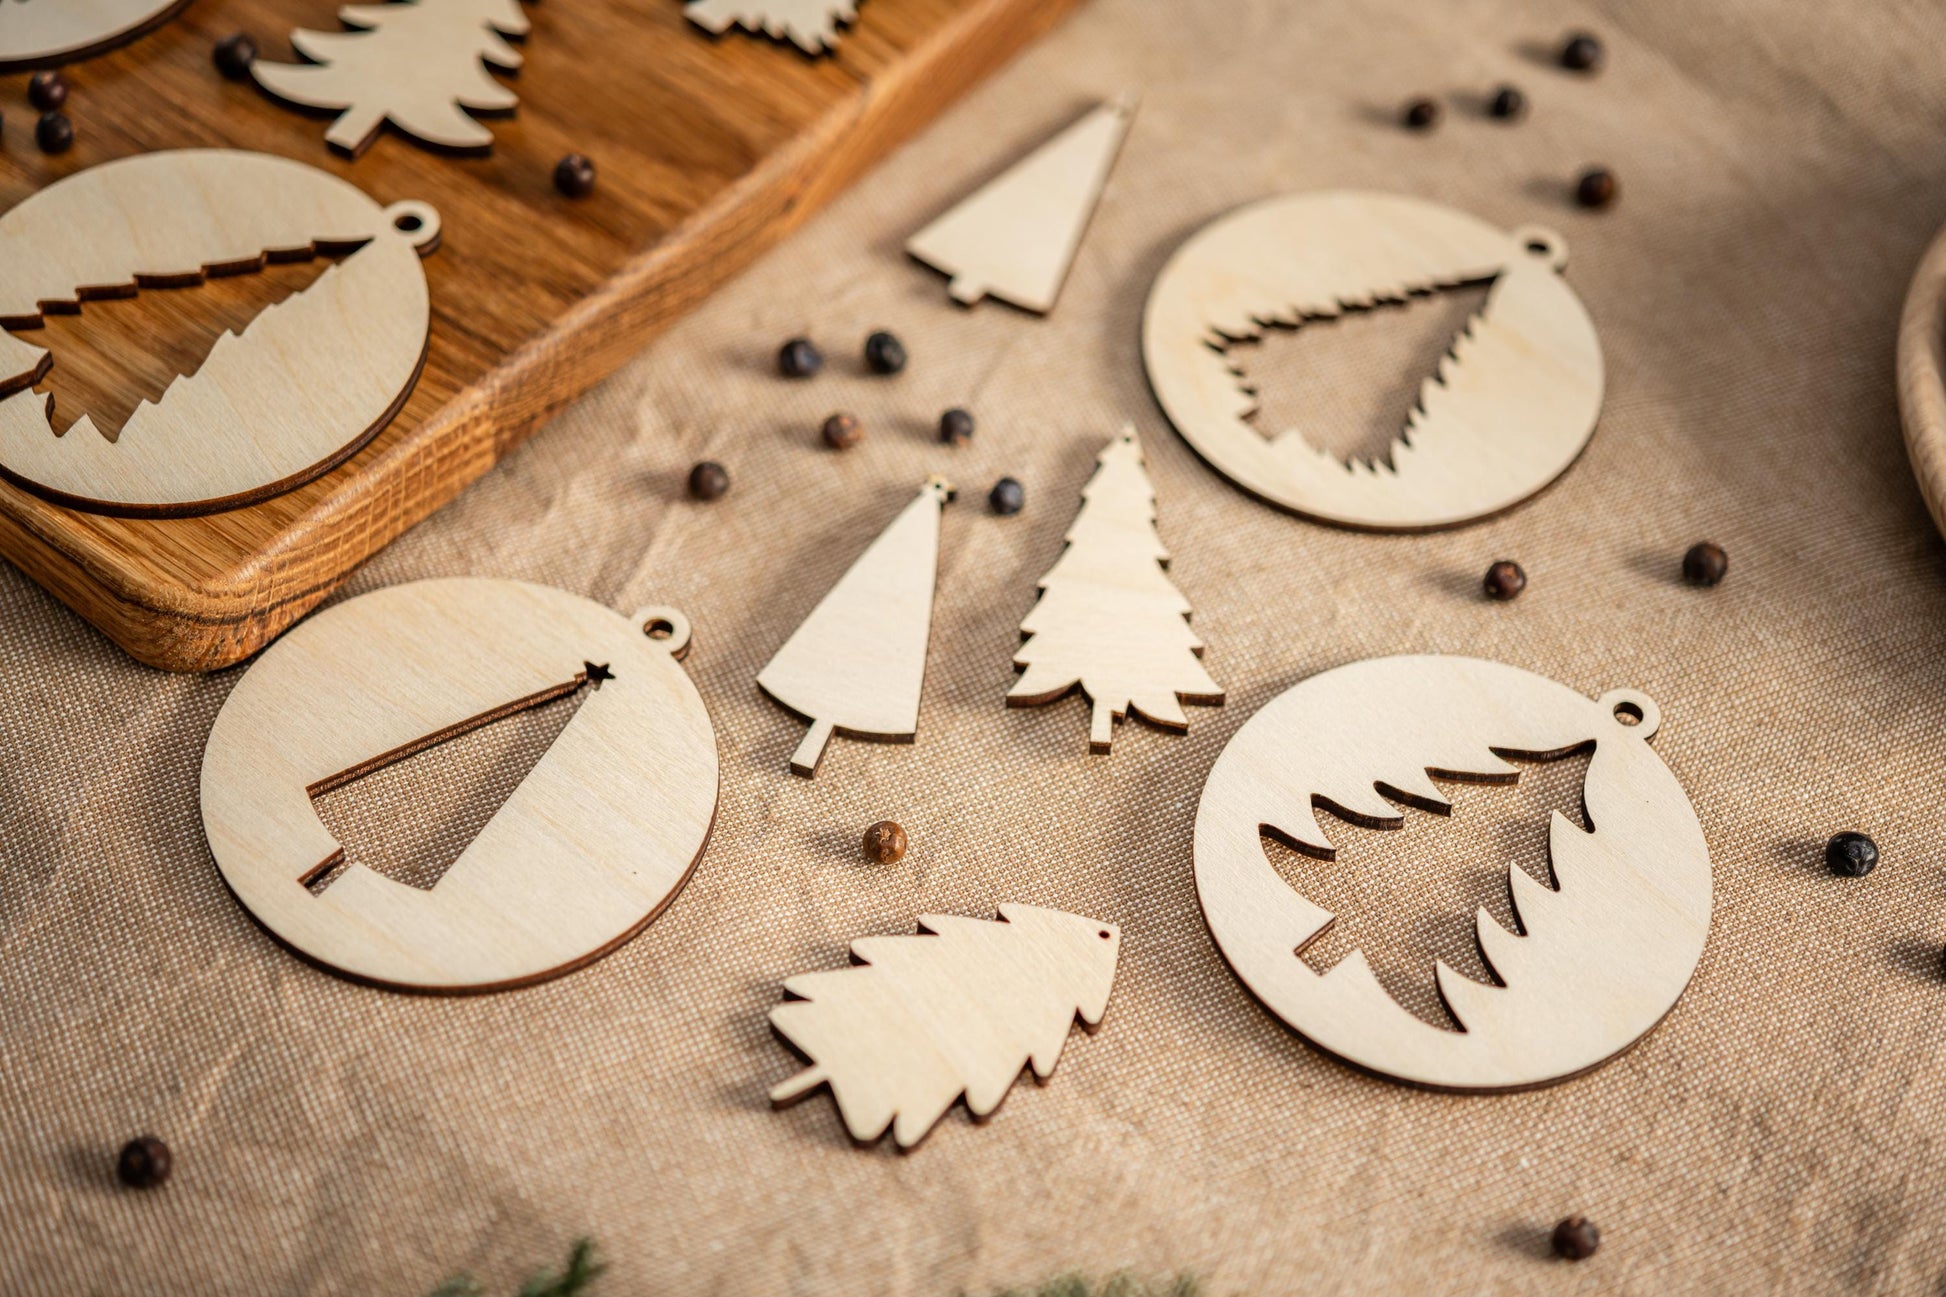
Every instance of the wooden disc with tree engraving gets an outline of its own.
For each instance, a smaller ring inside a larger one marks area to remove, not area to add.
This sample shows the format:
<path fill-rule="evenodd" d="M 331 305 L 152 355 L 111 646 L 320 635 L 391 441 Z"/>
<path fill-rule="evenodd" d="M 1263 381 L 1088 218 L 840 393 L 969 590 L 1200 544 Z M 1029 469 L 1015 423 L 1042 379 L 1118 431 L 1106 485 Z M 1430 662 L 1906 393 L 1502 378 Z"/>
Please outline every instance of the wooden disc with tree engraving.
<path fill-rule="evenodd" d="M 1712 888 L 1708 849 L 1697 817 L 1679 781 L 1648 745 L 1662 719 L 1653 700 L 1621 688 L 1594 699 L 1519 668 L 1473 658 L 1425 655 L 1361 660 L 1309 678 L 1265 705 L 1233 737 L 1210 770 L 1193 831 L 1198 896 L 1216 944 L 1241 980 L 1279 1018 L 1317 1046 L 1363 1069 L 1404 1082 L 1457 1091 L 1512 1090 L 1548 1084 L 1600 1065 L 1632 1045 L 1672 1010 L 1696 967 L 1707 935 Z M 1335 918 L 1287 883 L 1264 852 L 1267 833 L 1314 858 L 1333 859 L 1321 812 L 1365 828 L 1403 828 L 1401 805 L 1444 813 L 1450 803 L 1435 781 L 1511 783 L 1519 773 L 1506 758 L 1551 759 L 1591 749 L 1582 795 L 1587 829 L 1555 812 L 1549 838 L 1551 885 L 1512 864 L 1506 876 L 1519 927 L 1509 931 L 1482 908 L 1474 916 L 1479 949 L 1496 980 L 1484 983 L 1437 964 L 1436 985 L 1457 1029 L 1443 1029 L 1413 1015 L 1384 990 L 1360 950 L 1318 973 L 1301 953 Z"/>
<path fill-rule="evenodd" d="M 0 476 L 58 503 L 89 511 L 135 516 L 190 516 L 234 508 L 292 489 L 343 462 L 389 422 L 410 393 L 424 362 L 430 326 L 430 295 L 421 261 L 441 235 L 438 212 L 416 200 L 383 207 L 344 180 L 284 158 L 232 150 L 187 150 L 139 155 L 97 166 L 60 180 L 0 216 Z M 87 312 L 87 302 L 158 290 L 194 292 L 209 276 L 252 273 L 271 261 L 301 260 L 319 255 L 342 257 L 302 291 L 264 309 L 239 333 L 222 334 L 194 371 L 177 376 L 156 401 L 143 400 L 111 440 L 86 411 L 57 436 L 51 396 L 34 390 L 61 358 L 30 341 L 48 312 Z"/>
<path fill-rule="evenodd" d="M 167 21 L 188 4 L 190 0 L 0 0 L 0 73 L 55 66 L 123 45 Z"/>
<path fill-rule="evenodd" d="M 1155 280 L 1144 310 L 1143 349 L 1150 385 L 1174 427 L 1204 459 L 1248 493 L 1310 519 L 1360 529 L 1409 532 L 1457 526 L 1502 512 L 1545 488 L 1571 466 L 1593 432 L 1604 394 L 1603 360 L 1593 321 L 1563 277 L 1568 248 L 1558 233 L 1535 227 L 1506 232 L 1458 210 L 1419 199 L 1378 193 L 1332 191 L 1282 196 L 1243 206 L 1202 227 L 1174 252 Z M 1296 329 L 1351 312 L 1370 313 L 1369 327 L 1382 327 L 1381 312 L 1429 293 L 1488 284 L 1485 303 L 1423 379 L 1418 402 L 1384 457 L 1350 463 L 1324 450 L 1299 426 L 1260 426 L 1256 396 L 1238 362 L 1236 344 L 1261 339 L 1273 326 Z"/>
<path fill-rule="evenodd" d="M 486 991 L 534 982 L 577 968 L 625 942 L 667 906 L 702 856 L 715 815 L 719 773 L 713 730 L 702 700 L 677 660 L 689 646 L 689 623 L 674 609 L 646 608 L 630 618 L 563 591 L 511 581 L 446 578 L 391 587 L 337 605 L 301 624 L 261 656 L 228 697 L 212 729 L 202 766 L 201 803 L 207 840 L 225 880 L 252 915 L 292 950 L 341 974 L 397 989 L 431 992 Z M 429 889 L 417 888 L 350 860 L 314 811 L 312 797 L 460 733 L 577 690 L 587 690 L 564 730 L 472 841 Z M 306 886 L 344 863 L 320 891 Z"/>

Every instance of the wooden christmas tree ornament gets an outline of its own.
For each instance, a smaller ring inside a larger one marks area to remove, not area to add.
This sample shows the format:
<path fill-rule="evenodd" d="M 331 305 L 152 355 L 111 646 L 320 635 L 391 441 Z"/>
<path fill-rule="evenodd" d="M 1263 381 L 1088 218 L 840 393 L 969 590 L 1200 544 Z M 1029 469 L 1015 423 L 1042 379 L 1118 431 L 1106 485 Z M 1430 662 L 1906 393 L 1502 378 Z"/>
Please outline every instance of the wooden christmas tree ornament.
<path fill-rule="evenodd" d="M 677 662 L 690 643 L 688 622 L 675 610 L 648 607 L 629 618 L 562 591 L 507 580 L 427 580 L 378 591 L 333 607 L 297 627 L 256 661 L 228 697 L 212 729 L 201 772 L 202 816 L 211 851 L 234 895 L 274 936 L 300 954 L 344 975 L 396 989 L 446 993 L 494 990 L 538 981 L 577 968 L 620 945 L 656 916 L 682 886 L 707 845 L 719 779 L 713 732 L 703 702 Z M 313 797 L 446 739 L 585 687 L 588 691 L 557 739 L 469 845 L 428 891 L 351 862 L 316 893 L 309 887 L 345 859 L 313 808 Z"/>
<path fill-rule="evenodd" d="M 1076 1017 L 1091 1029 L 1099 1025 L 1107 1006 L 1119 952 L 1120 928 L 1065 912 L 1018 904 L 1002 904 L 998 922 L 954 916 L 923 915 L 918 936 L 878 936 L 852 942 L 853 968 L 793 976 L 783 987 L 793 999 L 772 1009 L 770 1022 L 812 1065 L 770 1091 L 773 1105 L 787 1105 L 828 1084 L 852 1139 L 873 1142 L 890 1127 L 901 1151 L 917 1145 L 962 1094 L 973 1117 L 983 1120 L 997 1108 L 1027 1065 L 1041 1082 L 1051 1076 Z"/>
<path fill-rule="evenodd" d="M 489 152 L 494 138 L 470 113 L 509 113 L 518 105 L 515 92 L 488 74 L 487 67 L 510 73 L 520 68 L 524 58 L 505 38 L 526 36 L 531 26 L 519 0 L 393 0 L 389 3 L 343 6 L 338 15 L 347 32 L 294 31 L 291 45 L 311 63 L 287 64 L 258 59 L 250 69 L 258 85 L 273 96 L 300 107 L 342 111 L 324 137 L 331 146 L 355 157 L 371 145 L 386 120 L 419 143 L 455 152 Z"/>
<path fill-rule="evenodd" d="M 758 684 L 772 698 L 810 722 L 810 729 L 790 759 L 792 773 L 813 777 L 832 735 L 910 743 L 916 733 L 937 566 L 940 511 L 953 489 L 936 476 L 855 562 L 758 675 Z"/>
<path fill-rule="evenodd" d="M 1117 156 L 1134 112 L 1134 99 L 1102 104 L 913 236 L 905 244 L 909 255 L 951 276 L 948 293 L 957 302 L 970 306 L 989 294 L 1024 309 L 1044 314 L 1052 310 Z"/>
<path fill-rule="evenodd" d="M 0 72 L 54 66 L 119 46 L 162 24 L 185 6 L 189 0 L 0 0 Z"/>
<path fill-rule="evenodd" d="M 1592 701 L 1557 683 L 1503 664 L 1461 657 L 1401 656 L 1356 662 L 1306 680 L 1269 703 L 1237 732 L 1211 770 L 1198 810 L 1193 848 L 1199 898 L 1216 943 L 1241 980 L 1268 1008 L 1313 1044 L 1367 1071 L 1409 1083 L 1461 1091 L 1509 1090 L 1549 1084 L 1598 1066 L 1632 1045 L 1674 1008 L 1703 951 L 1711 905 L 1710 860 L 1700 824 L 1678 781 L 1647 745 L 1661 719 L 1654 701 L 1632 690 L 1616 690 Z M 1589 832 L 1555 812 L 1550 823 L 1551 888 L 1511 865 L 1508 882 L 1521 930 L 1510 933 L 1482 909 L 1475 915 L 1479 947 L 1498 982 L 1482 984 L 1437 964 L 1437 987 L 1459 1030 L 1435 1028 L 1407 1011 L 1383 990 L 1360 951 L 1318 975 L 1299 956 L 1334 918 L 1286 884 L 1266 856 L 1260 835 L 1268 833 L 1319 859 L 1334 855 L 1315 808 L 1368 828 L 1398 829 L 1404 822 L 1394 802 L 1443 813 L 1450 807 L 1434 780 L 1511 783 L 1518 773 L 1503 757 L 1552 758 L 1593 747 L 1582 795 Z"/>
<path fill-rule="evenodd" d="M 1041 597 L 1020 627 L 1024 643 L 1013 662 L 1024 673 L 1007 695 L 1008 706 L 1035 706 L 1055 701 L 1078 686 L 1091 700 L 1090 751 L 1109 753 L 1114 723 L 1133 710 L 1157 726 L 1181 732 L 1188 726 L 1182 703 L 1221 704 L 1225 694 L 1199 662 L 1204 646 L 1187 625 L 1191 606 L 1163 572 L 1169 558 L 1155 529 L 1155 498 L 1133 428 L 1127 428 L 1098 455 L 1098 469 L 1083 489 L 1083 506 L 1065 537 L 1066 550 L 1040 581 Z"/>
<path fill-rule="evenodd" d="M 760 32 L 776 40 L 789 40 L 807 54 L 817 56 L 834 48 L 839 38 L 841 26 L 848 26 L 857 19 L 857 0 L 690 0 L 685 7 L 685 16 L 702 28 L 718 36 L 735 25 L 751 32 Z"/>
<path fill-rule="evenodd" d="M 435 247 L 440 231 L 439 214 L 422 202 L 399 202 L 383 209 L 352 185 L 306 166 L 259 153 L 200 150 L 139 155 L 83 171 L 41 191 L 0 217 L 0 421 L 0 476 L 60 503 L 97 512 L 155 516 L 206 514 L 263 499 L 310 480 L 349 457 L 392 418 L 416 382 L 427 344 L 431 303 L 420 258 Z M 189 289 L 210 275 L 259 271 L 267 261 L 349 253 L 307 288 L 260 313 L 241 334 L 222 335 L 194 374 L 177 377 L 157 403 L 141 402 L 112 442 L 85 413 L 58 437 L 52 429 L 53 398 L 33 390 L 58 359 L 15 332 L 40 328 L 48 311 L 78 311 L 88 301 L 159 288 Z"/>
<path fill-rule="evenodd" d="M 1245 490 L 1274 504 L 1319 521 L 1386 532 L 1454 527 L 1510 508 L 1546 487 L 1568 468 L 1591 436 L 1602 402 L 1604 366 L 1593 322 L 1561 276 L 1568 254 L 1560 235 L 1536 227 L 1505 233 L 1454 209 L 1412 198 L 1361 192 L 1325 192 L 1273 198 L 1238 209 L 1199 230 L 1174 253 L 1154 282 L 1144 313 L 1143 346 L 1150 384 L 1175 427 L 1206 460 Z M 1261 338 L 1268 326 L 1303 327 L 1306 322 L 1406 302 L 1411 296 L 1490 282 L 1486 301 L 1421 388 L 1420 400 L 1383 463 L 1344 463 L 1310 442 L 1301 430 L 1255 427 L 1256 402 L 1232 351 L 1234 343 Z"/>

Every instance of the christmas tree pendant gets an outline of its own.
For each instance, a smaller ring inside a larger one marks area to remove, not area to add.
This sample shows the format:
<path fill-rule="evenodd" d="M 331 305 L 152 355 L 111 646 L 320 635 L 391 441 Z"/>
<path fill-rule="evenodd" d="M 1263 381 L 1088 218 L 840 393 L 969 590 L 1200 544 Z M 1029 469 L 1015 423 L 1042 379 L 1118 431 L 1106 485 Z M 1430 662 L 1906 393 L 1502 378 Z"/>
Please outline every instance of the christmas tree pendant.
<path fill-rule="evenodd" d="M 531 26 L 519 0 L 394 0 L 388 3 L 343 6 L 338 16 L 348 30 L 336 33 L 296 30 L 291 45 L 311 63 L 289 64 L 257 60 L 250 70 L 259 87 L 280 100 L 305 108 L 343 111 L 326 133 L 327 144 L 351 156 L 363 154 L 386 121 L 421 144 L 457 153 L 490 152 L 494 137 L 470 113 L 510 113 L 518 103 L 516 93 L 486 72 L 487 66 L 509 74 L 521 68 L 524 58 L 505 38 L 526 36 Z"/>
<path fill-rule="evenodd" d="M 1041 597 L 1020 627 L 1024 643 L 1013 662 L 1024 674 L 1007 694 L 1008 706 L 1037 706 L 1056 700 L 1078 687 L 1091 699 L 1090 751 L 1104 754 L 1110 751 L 1113 723 L 1133 711 L 1160 727 L 1181 732 L 1189 725 L 1181 703 L 1222 704 L 1224 693 L 1199 662 L 1204 645 L 1189 629 L 1190 604 L 1163 573 L 1169 557 L 1155 530 L 1155 496 L 1132 428 L 1127 428 L 1099 454 L 1097 470 L 1083 489 L 1083 507 L 1065 536 L 1066 550 L 1040 582 Z"/>
<path fill-rule="evenodd" d="M 1460 1091 L 1512 1090 L 1549 1084 L 1598 1066 L 1634 1044 L 1675 1006 L 1702 954 L 1711 910 L 1711 867 L 1701 826 L 1679 782 L 1648 746 L 1661 720 L 1654 702 L 1633 690 L 1615 690 L 1593 701 L 1541 676 L 1490 661 L 1448 656 L 1405 656 L 1360 661 L 1312 677 L 1271 701 L 1239 730 L 1216 761 L 1202 793 L 1193 840 L 1198 895 L 1215 942 L 1238 976 L 1263 1004 L 1311 1043 L 1366 1071 L 1413 1084 Z M 1334 856 L 1315 807 L 1367 828 L 1396 829 L 1404 823 L 1395 802 L 1443 813 L 1449 805 L 1434 780 L 1512 783 L 1518 772 L 1502 756 L 1546 760 L 1592 747 L 1582 796 L 1589 832 L 1556 813 L 1549 832 L 1553 888 L 1510 865 L 1509 886 L 1521 931 L 1509 932 L 1482 909 L 1475 917 L 1479 948 L 1498 982 L 1479 983 L 1437 964 L 1437 987 L 1459 1030 L 1437 1028 L 1406 1011 L 1383 990 L 1360 951 L 1319 975 L 1298 955 L 1334 918 L 1286 884 L 1262 848 L 1266 832 L 1315 858 Z"/>
<path fill-rule="evenodd" d="M 1461 212 L 1417 199 L 1373 193 L 1327 192 L 1273 198 L 1240 208 L 1203 227 L 1171 255 L 1149 292 L 1143 326 L 1143 353 L 1153 391 L 1179 433 L 1216 469 L 1256 497 L 1318 521 L 1379 531 L 1417 531 L 1456 526 L 1501 512 L 1536 494 L 1566 471 L 1590 438 L 1603 401 L 1603 361 L 1593 322 L 1561 275 L 1568 254 L 1561 236 L 1536 227 L 1505 233 Z M 1315 446 L 1299 428 L 1258 428 L 1254 391 L 1244 384 L 1234 344 L 1261 338 L 1269 325 L 1301 329 L 1310 321 L 1402 304 L 1415 295 L 1490 282 L 1486 302 L 1422 386 L 1419 401 L 1383 463 L 1346 463 Z"/>
<path fill-rule="evenodd" d="M 951 487 L 936 476 L 852 565 L 758 675 L 758 684 L 772 698 L 809 721 L 811 727 L 789 762 L 792 773 L 812 778 L 832 735 L 910 743 L 916 732 L 937 567 L 940 510 L 951 497 Z"/>
<path fill-rule="evenodd" d="M 1076 1017 L 1090 1030 L 1101 1023 L 1111 990 L 1121 941 L 1119 927 L 1068 913 L 1026 905 L 1002 904 L 999 922 L 938 915 L 921 916 L 919 936 L 875 936 L 852 942 L 850 968 L 798 975 L 783 984 L 792 999 L 771 1010 L 771 1026 L 809 1060 L 810 1066 L 771 1090 L 772 1104 L 783 1107 L 828 1084 L 851 1138 L 869 1144 L 890 1129 L 901 1152 L 915 1146 L 962 1095 L 975 1120 L 990 1116 L 1028 1065 L 1042 1082 L 1052 1074 Z"/>
<path fill-rule="evenodd" d="M 260 657 L 233 690 L 214 723 L 202 766 L 201 803 L 208 843 L 227 884 L 252 916 L 293 951 L 340 974 L 393 989 L 445 993 L 495 990 L 539 981 L 579 967 L 624 943 L 672 901 L 703 852 L 713 823 L 719 782 L 714 735 L 704 704 L 677 661 L 689 648 L 689 623 L 673 609 L 647 608 L 628 618 L 566 592 L 512 581 L 451 578 L 390 587 L 337 605 L 299 625 Z M 429 891 L 399 882 L 345 856 L 314 810 L 313 797 L 476 727 L 585 689 L 577 709 L 536 765 Z"/>
<path fill-rule="evenodd" d="M 973 305 L 988 294 L 1040 315 L 1052 310 L 1087 225 L 1099 201 L 1134 112 L 1133 98 L 1117 103 L 1102 104 L 910 238 L 905 246 L 909 255 L 951 276 L 949 295 L 961 305 Z"/>
<path fill-rule="evenodd" d="M 187 4 L 188 0 L 28 0 L 24 4 L 9 0 L 0 0 L 0 73 L 60 65 L 125 44 L 164 23 Z"/>
<path fill-rule="evenodd" d="M 210 275 L 248 273 L 275 261 L 348 253 L 304 290 L 260 312 L 241 334 L 223 334 L 194 373 L 177 377 L 157 402 L 142 401 L 111 442 L 86 413 L 57 437 L 51 397 L 33 391 L 58 358 L 11 332 L 0 333 L 0 476 L 67 506 L 106 513 L 172 517 L 216 512 L 267 498 L 310 480 L 351 456 L 394 416 L 416 383 L 427 345 L 431 306 L 421 258 L 437 247 L 439 214 L 420 201 L 382 207 L 342 180 L 292 161 L 249 152 L 193 150 L 139 155 L 82 171 L 41 191 L 0 217 L 0 328 L 32 331 L 50 310 L 79 311 L 85 302 L 160 288 L 191 292 Z"/>
<path fill-rule="evenodd" d="M 857 0 L 689 0 L 683 12 L 693 23 L 717 36 L 734 26 L 764 34 L 775 40 L 789 40 L 806 54 L 816 57 L 831 50 L 839 40 L 841 26 L 848 26 L 857 19 Z"/>

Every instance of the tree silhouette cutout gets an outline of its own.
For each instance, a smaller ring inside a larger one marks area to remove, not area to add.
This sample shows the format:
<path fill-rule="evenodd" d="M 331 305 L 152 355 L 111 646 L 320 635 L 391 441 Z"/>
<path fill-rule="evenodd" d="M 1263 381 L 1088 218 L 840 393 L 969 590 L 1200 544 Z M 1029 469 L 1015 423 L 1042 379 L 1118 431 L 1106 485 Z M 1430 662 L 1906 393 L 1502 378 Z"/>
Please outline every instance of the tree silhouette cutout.
<path fill-rule="evenodd" d="M 527 34 L 529 23 L 518 0 L 400 0 L 396 3 L 344 6 L 338 14 L 348 31 L 329 33 L 301 29 L 292 33 L 292 44 L 311 64 L 256 62 L 251 71 L 258 84 L 276 97 L 306 107 L 344 110 L 326 133 L 327 143 L 354 156 L 364 152 L 386 120 L 424 144 L 457 151 L 483 152 L 492 146 L 492 134 L 467 112 L 507 112 L 518 103 L 513 91 L 486 73 L 485 64 L 509 73 L 521 67 L 524 57 L 503 38 Z"/>

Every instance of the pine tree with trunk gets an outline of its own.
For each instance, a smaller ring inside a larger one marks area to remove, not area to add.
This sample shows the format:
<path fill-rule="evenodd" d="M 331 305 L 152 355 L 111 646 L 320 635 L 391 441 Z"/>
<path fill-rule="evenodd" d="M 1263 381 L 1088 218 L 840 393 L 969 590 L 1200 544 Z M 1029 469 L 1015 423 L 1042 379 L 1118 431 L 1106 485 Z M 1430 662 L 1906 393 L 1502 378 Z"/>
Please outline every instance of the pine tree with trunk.
<path fill-rule="evenodd" d="M 1182 703 L 1221 704 L 1224 694 L 1199 661 L 1204 646 L 1187 625 L 1191 606 L 1164 573 L 1169 557 L 1155 529 L 1155 497 L 1133 429 L 1126 429 L 1099 454 L 1097 470 L 1083 489 L 1083 505 L 1066 535 L 1067 549 L 1039 583 L 1041 597 L 1020 626 L 1025 643 L 1015 655 L 1014 667 L 1025 671 L 1006 697 L 1010 706 L 1036 706 L 1056 700 L 1079 686 L 1091 700 L 1090 751 L 1109 752 L 1114 724 L 1133 710 L 1157 726 L 1180 731 L 1188 727 Z"/>
<path fill-rule="evenodd" d="M 343 6 L 338 17 L 348 30 L 334 33 L 298 30 L 290 37 L 294 48 L 312 62 L 298 65 L 258 60 L 251 68 L 256 82 L 273 96 L 304 107 L 344 110 L 325 135 L 331 145 L 355 156 L 368 147 L 386 120 L 422 143 L 456 151 L 485 152 L 493 142 L 492 134 L 467 112 L 508 112 L 518 104 L 514 92 L 488 74 L 484 64 L 509 73 L 521 67 L 524 57 L 504 39 L 526 35 L 530 25 L 519 0 L 398 0 L 392 3 Z"/>
<path fill-rule="evenodd" d="M 936 583 L 940 514 L 953 489 L 935 476 L 841 577 L 757 676 L 758 684 L 769 695 L 811 723 L 789 765 L 794 774 L 813 777 L 834 733 L 890 741 L 910 741 L 916 732 Z"/>
<path fill-rule="evenodd" d="M 771 1090 L 773 1104 L 787 1105 L 828 1083 L 852 1138 L 869 1143 L 891 1127 L 898 1147 L 909 1148 L 922 1139 L 962 1094 L 975 1119 L 993 1113 L 1027 1065 L 1041 1081 L 1052 1074 L 1077 1015 L 1089 1028 L 1100 1024 L 1112 986 L 1121 937 L 1118 927 L 1066 912 L 1025 905 L 1002 904 L 998 922 L 955 916 L 923 915 L 920 935 L 863 937 L 850 946 L 855 967 L 793 976 L 783 987 L 794 999 L 777 1006 L 769 1016 L 775 1029 L 810 1060 L 810 1066 Z"/>

